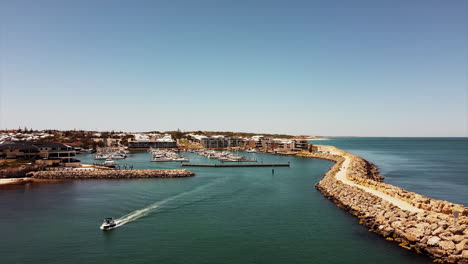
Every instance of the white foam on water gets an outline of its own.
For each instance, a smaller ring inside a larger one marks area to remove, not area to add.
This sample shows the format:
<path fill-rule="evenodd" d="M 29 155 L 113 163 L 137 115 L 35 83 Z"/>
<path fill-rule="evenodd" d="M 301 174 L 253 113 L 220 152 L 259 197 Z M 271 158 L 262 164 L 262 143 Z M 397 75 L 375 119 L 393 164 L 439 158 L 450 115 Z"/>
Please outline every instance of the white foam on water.
<path fill-rule="evenodd" d="M 184 192 L 165 199 L 151 204 L 146 207 L 134 211 L 121 217 L 114 220 L 116 224 L 117 224 L 115 228 L 122 226 L 128 223 L 136 220 L 142 217 L 147 215 L 162 205 L 175 200 L 194 193 L 199 192 L 215 184 L 218 180 L 212 182 L 195 188 L 189 191 Z"/>

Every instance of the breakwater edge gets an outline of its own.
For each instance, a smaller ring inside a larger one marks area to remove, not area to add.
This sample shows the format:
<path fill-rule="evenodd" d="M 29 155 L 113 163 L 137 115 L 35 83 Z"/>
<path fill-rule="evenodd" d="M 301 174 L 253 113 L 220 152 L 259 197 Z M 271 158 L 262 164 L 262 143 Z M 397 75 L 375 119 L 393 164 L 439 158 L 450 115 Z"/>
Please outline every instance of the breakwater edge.
<path fill-rule="evenodd" d="M 325 159 L 335 162 L 331 169 L 327 172 L 320 182 L 316 183 L 316 188 L 327 198 L 343 209 L 359 218 L 359 222 L 367 227 L 371 231 L 381 235 L 387 240 L 396 242 L 403 248 L 427 255 L 439 263 L 468 263 L 468 208 L 463 205 L 433 199 L 384 183 L 375 165 L 357 156 L 332 146 L 326 146 L 320 145 L 317 152 L 303 152 L 296 155 L 302 157 Z"/>
<path fill-rule="evenodd" d="M 28 176 L 35 179 L 123 179 L 146 178 L 166 178 L 189 177 L 195 176 L 195 173 L 185 169 L 151 169 L 129 170 L 78 170 L 73 170 L 44 171 L 30 172 Z"/>
<path fill-rule="evenodd" d="M 151 178 L 169 178 L 190 177 L 195 176 L 195 173 L 185 169 L 151 169 L 129 170 L 99 169 L 64 169 L 66 170 L 46 171 L 40 171 L 28 172 L 23 178 L 16 178 L 0 179 L 0 185 L 18 185 L 37 182 L 44 182 L 48 180 L 66 180 L 99 179 L 128 179 Z"/>

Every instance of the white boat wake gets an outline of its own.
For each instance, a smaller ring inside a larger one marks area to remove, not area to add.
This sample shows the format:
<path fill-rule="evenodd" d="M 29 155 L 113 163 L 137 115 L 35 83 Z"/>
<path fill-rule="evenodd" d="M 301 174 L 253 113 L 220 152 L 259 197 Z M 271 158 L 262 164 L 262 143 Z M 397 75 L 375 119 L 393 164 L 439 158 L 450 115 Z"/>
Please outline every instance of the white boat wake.
<path fill-rule="evenodd" d="M 116 224 L 115 228 L 122 226 L 128 223 L 136 220 L 142 217 L 147 215 L 159 207 L 167 203 L 190 194 L 198 192 L 207 188 L 215 184 L 218 181 L 214 181 L 214 182 L 206 184 L 202 186 L 197 187 L 189 191 L 184 192 L 165 199 L 151 204 L 144 208 L 136 210 L 132 212 L 114 220 Z"/>

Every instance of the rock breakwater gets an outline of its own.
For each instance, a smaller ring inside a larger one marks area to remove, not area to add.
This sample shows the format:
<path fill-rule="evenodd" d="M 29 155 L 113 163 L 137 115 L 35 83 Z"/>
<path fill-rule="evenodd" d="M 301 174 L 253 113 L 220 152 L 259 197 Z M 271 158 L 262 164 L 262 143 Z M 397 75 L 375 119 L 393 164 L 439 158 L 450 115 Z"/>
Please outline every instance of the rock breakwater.
<path fill-rule="evenodd" d="M 151 170 L 147 169 L 143 170 L 80 170 L 76 169 L 76 170 L 43 171 L 41 171 L 28 173 L 30 177 L 38 179 L 123 179 L 146 178 L 168 178 L 187 177 L 196 176 L 193 172 L 184 169 L 162 170 Z"/>
<path fill-rule="evenodd" d="M 388 240 L 396 242 L 403 248 L 427 255 L 440 263 L 453 263 L 468 264 L 468 220 L 467 213 L 468 208 L 462 205 L 429 198 L 403 189 L 398 187 L 383 183 L 383 179 L 380 175 L 376 166 L 355 155 L 343 151 L 331 146 L 321 146 L 321 152 L 302 153 L 297 156 L 331 160 L 335 162 L 331 169 L 327 172 L 321 181 L 316 184 L 316 188 L 326 197 L 342 208 L 359 218 L 359 223 L 365 225 L 371 231 L 379 234 Z M 415 210 L 405 210 L 390 200 L 382 198 L 364 190 L 365 187 L 383 193 L 382 197 L 390 196 L 397 199 L 403 203 L 409 204 Z M 347 179 L 360 186 L 353 186 L 340 180 L 335 176 L 342 171 L 346 172 Z M 456 221 L 454 217 L 455 213 L 459 215 Z"/>

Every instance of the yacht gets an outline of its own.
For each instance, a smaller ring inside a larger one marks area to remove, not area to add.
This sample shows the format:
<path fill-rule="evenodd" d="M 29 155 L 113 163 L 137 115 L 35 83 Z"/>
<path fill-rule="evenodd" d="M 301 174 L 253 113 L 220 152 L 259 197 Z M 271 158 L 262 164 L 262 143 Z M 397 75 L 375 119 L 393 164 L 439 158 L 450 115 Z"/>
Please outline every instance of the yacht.
<path fill-rule="evenodd" d="M 104 163 L 101 164 L 106 167 L 113 168 L 116 166 L 116 162 L 109 158 L 105 160 Z"/>
<path fill-rule="evenodd" d="M 187 162 L 190 160 L 186 157 L 178 157 L 180 158 L 176 158 L 172 159 L 172 161 L 179 162 Z"/>
<path fill-rule="evenodd" d="M 100 229 L 105 231 L 108 230 L 115 228 L 117 224 L 115 222 L 112 218 L 105 218 L 104 221 L 100 227 Z"/>
<path fill-rule="evenodd" d="M 126 159 L 126 155 L 124 155 L 119 153 L 115 153 L 111 155 L 111 158 L 114 159 Z"/>
<path fill-rule="evenodd" d="M 160 150 L 158 149 L 154 150 L 155 149 L 151 150 L 151 154 L 152 156 L 151 161 L 156 162 L 180 162 L 189 161 L 189 159 L 185 157 L 182 157 L 172 150 Z"/>
<path fill-rule="evenodd" d="M 107 159 L 111 156 L 108 154 L 102 153 L 98 153 L 94 155 L 94 159 L 96 160 L 100 160 Z"/>

